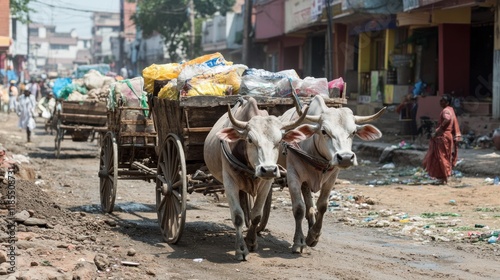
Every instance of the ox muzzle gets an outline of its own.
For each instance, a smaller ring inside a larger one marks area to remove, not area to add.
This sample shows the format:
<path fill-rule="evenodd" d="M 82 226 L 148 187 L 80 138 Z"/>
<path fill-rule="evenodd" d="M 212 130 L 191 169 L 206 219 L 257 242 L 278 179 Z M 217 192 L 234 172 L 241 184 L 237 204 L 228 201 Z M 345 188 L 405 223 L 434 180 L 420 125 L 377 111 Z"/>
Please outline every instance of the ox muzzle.
<path fill-rule="evenodd" d="M 351 152 L 340 152 L 335 154 L 334 161 L 336 164 L 337 165 L 342 168 L 347 168 L 352 166 L 357 165 L 357 162 L 355 153 Z"/>
<path fill-rule="evenodd" d="M 255 172 L 255 176 L 264 179 L 272 179 L 280 177 L 280 171 L 278 167 L 278 165 L 260 165 L 256 167 Z"/>

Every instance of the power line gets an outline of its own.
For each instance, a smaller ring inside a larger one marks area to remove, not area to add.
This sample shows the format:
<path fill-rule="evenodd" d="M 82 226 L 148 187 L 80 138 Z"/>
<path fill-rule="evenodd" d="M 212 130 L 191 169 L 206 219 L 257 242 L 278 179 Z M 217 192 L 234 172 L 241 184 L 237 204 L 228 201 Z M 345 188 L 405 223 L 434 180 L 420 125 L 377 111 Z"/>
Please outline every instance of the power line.
<path fill-rule="evenodd" d="M 85 12 L 92 13 L 97 12 L 101 12 L 103 13 L 108 11 L 88 10 L 90 9 L 77 8 L 60 6 L 52 4 L 45 3 L 37 0 L 32 0 L 32 1 L 49 7 L 53 8 L 69 10 L 81 12 Z"/>

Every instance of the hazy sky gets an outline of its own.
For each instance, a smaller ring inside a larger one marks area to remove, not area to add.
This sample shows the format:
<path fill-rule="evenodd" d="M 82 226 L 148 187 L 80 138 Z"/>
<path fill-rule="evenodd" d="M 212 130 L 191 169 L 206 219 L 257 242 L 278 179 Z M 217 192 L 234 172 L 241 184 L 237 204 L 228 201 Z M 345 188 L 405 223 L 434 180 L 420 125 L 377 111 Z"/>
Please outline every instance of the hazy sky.
<path fill-rule="evenodd" d="M 85 0 L 81 1 L 69 0 L 32 0 L 30 3 L 30 7 L 34 9 L 37 13 L 31 13 L 30 17 L 32 21 L 47 24 L 52 24 L 56 26 L 56 32 L 68 32 L 73 29 L 76 29 L 77 33 L 80 38 L 91 38 L 91 11 L 119 12 L 119 6 L 120 0 Z"/>

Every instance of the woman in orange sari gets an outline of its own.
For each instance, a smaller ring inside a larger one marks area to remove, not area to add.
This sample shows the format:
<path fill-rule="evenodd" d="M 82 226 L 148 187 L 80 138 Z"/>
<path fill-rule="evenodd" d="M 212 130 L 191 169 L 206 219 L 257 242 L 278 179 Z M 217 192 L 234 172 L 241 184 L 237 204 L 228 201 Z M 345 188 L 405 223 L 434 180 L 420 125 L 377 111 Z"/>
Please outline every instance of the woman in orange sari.
<path fill-rule="evenodd" d="M 429 144 L 429 148 L 423 160 L 423 166 L 430 176 L 437 179 L 437 184 L 446 184 L 449 176 L 451 176 L 452 170 L 457 161 L 458 151 L 457 142 L 461 140 L 461 135 L 458 122 L 454 110 L 451 106 L 452 99 L 450 95 L 445 94 L 440 100 L 440 105 L 443 109 L 440 115 L 437 128 L 433 134 Z"/>

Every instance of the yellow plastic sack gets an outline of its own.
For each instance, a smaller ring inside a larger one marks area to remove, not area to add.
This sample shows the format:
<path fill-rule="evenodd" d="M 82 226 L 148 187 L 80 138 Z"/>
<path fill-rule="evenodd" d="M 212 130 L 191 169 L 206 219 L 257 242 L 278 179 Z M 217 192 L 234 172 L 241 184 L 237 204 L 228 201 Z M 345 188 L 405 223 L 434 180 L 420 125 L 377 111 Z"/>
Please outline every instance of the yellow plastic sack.
<path fill-rule="evenodd" d="M 179 97 L 178 91 L 175 84 L 171 82 L 170 82 L 163 86 L 162 88 L 159 92 L 158 94 L 158 98 L 163 99 L 178 100 L 178 95 Z"/>
<path fill-rule="evenodd" d="M 211 75 L 201 75 L 193 77 L 189 82 L 192 85 L 196 85 L 202 83 L 206 81 L 214 83 L 228 85 L 232 86 L 233 94 L 238 94 L 239 89 L 241 81 L 241 77 L 236 69 L 232 69 L 226 72 L 218 73 Z"/>
<path fill-rule="evenodd" d="M 232 93 L 232 86 L 224 84 L 221 84 L 215 83 L 207 80 L 191 86 L 187 93 L 184 93 L 185 96 L 199 96 L 203 95 L 214 96 L 218 96 L 231 95 Z"/>
<path fill-rule="evenodd" d="M 145 83 L 144 90 L 148 93 L 153 93 L 154 87 L 154 80 L 169 80 L 177 78 L 182 69 L 181 65 L 178 63 L 169 63 L 167 64 L 153 64 L 143 69 L 142 74 Z"/>

